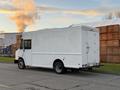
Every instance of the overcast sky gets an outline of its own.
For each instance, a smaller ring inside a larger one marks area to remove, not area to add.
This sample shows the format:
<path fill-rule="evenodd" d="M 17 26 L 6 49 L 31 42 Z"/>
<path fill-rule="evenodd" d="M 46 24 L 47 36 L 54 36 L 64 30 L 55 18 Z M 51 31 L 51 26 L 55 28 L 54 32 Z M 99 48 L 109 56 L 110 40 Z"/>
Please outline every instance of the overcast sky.
<path fill-rule="evenodd" d="M 37 19 L 34 24 L 26 28 L 26 31 L 32 30 L 36 30 L 45 28 L 49 28 L 64 27 L 68 26 L 72 24 L 78 24 L 92 22 L 99 21 L 103 20 L 105 13 L 106 15 L 108 11 L 112 10 L 117 11 L 115 10 L 120 10 L 120 0 L 34 0 L 36 4 L 37 7 L 43 7 L 47 8 L 43 11 L 44 10 L 40 10 L 39 15 L 41 17 Z M 0 30 L 7 32 L 15 32 L 17 29 L 16 25 L 14 21 L 10 20 L 9 15 L 4 13 L 0 13 Z M 6 5 L 11 5 L 12 1 L 13 0 L 0 0 L 0 7 L 4 7 L 10 8 Z M 86 10 L 85 12 L 81 12 L 81 10 Z"/>

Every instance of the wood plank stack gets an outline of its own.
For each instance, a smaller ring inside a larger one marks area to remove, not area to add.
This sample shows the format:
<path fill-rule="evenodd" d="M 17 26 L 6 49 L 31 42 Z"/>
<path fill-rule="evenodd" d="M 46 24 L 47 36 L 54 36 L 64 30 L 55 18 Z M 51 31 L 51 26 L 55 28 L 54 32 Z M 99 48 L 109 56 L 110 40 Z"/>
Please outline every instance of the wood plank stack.
<path fill-rule="evenodd" d="M 120 63 L 120 25 L 110 25 L 108 26 L 104 26 L 98 27 L 100 31 L 100 52 L 101 62 L 114 63 Z"/>

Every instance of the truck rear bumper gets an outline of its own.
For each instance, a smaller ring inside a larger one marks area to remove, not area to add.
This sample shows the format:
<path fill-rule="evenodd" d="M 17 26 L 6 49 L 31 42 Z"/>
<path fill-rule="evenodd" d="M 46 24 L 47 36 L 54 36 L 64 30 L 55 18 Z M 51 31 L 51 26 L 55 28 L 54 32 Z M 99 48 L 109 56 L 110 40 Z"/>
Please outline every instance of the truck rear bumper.
<path fill-rule="evenodd" d="M 87 68 L 96 67 L 97 68 L 101 66 L 100 63 L 96 63 L 94 64 L 88 64 L 82 65 L 82 68 Z"/>

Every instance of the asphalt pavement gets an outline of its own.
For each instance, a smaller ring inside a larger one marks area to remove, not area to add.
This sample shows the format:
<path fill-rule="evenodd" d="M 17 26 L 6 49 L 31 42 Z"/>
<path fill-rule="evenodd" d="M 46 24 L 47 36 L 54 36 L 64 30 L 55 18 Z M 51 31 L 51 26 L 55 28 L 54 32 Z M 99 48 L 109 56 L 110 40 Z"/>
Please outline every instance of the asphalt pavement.
<path fill-rule="evenodd" d="M 55 73 L 51 70 L 38 68 L 31 68 L 23 70 L 19 70 L 16 64 L 10 64 L 0 63 L 0 90 L 120 90 L 120 76 L 116 75 L 108 74 L 104 74 L 88 72 L 82 72 L 84 71 L 78 72 L 69 72 L 65 74 L 59 75 Z"/>

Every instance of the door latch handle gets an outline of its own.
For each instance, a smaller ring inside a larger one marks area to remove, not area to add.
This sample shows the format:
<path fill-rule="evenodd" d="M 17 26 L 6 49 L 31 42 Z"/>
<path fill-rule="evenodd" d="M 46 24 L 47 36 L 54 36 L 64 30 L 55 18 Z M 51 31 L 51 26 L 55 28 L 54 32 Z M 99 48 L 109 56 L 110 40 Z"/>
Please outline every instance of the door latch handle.
<path fill-rule="evenodd" d="M 91 47 L 87 46 L 86 49 L 87 47 L 87 55 L 89 52 L 89 48 Z"/>

